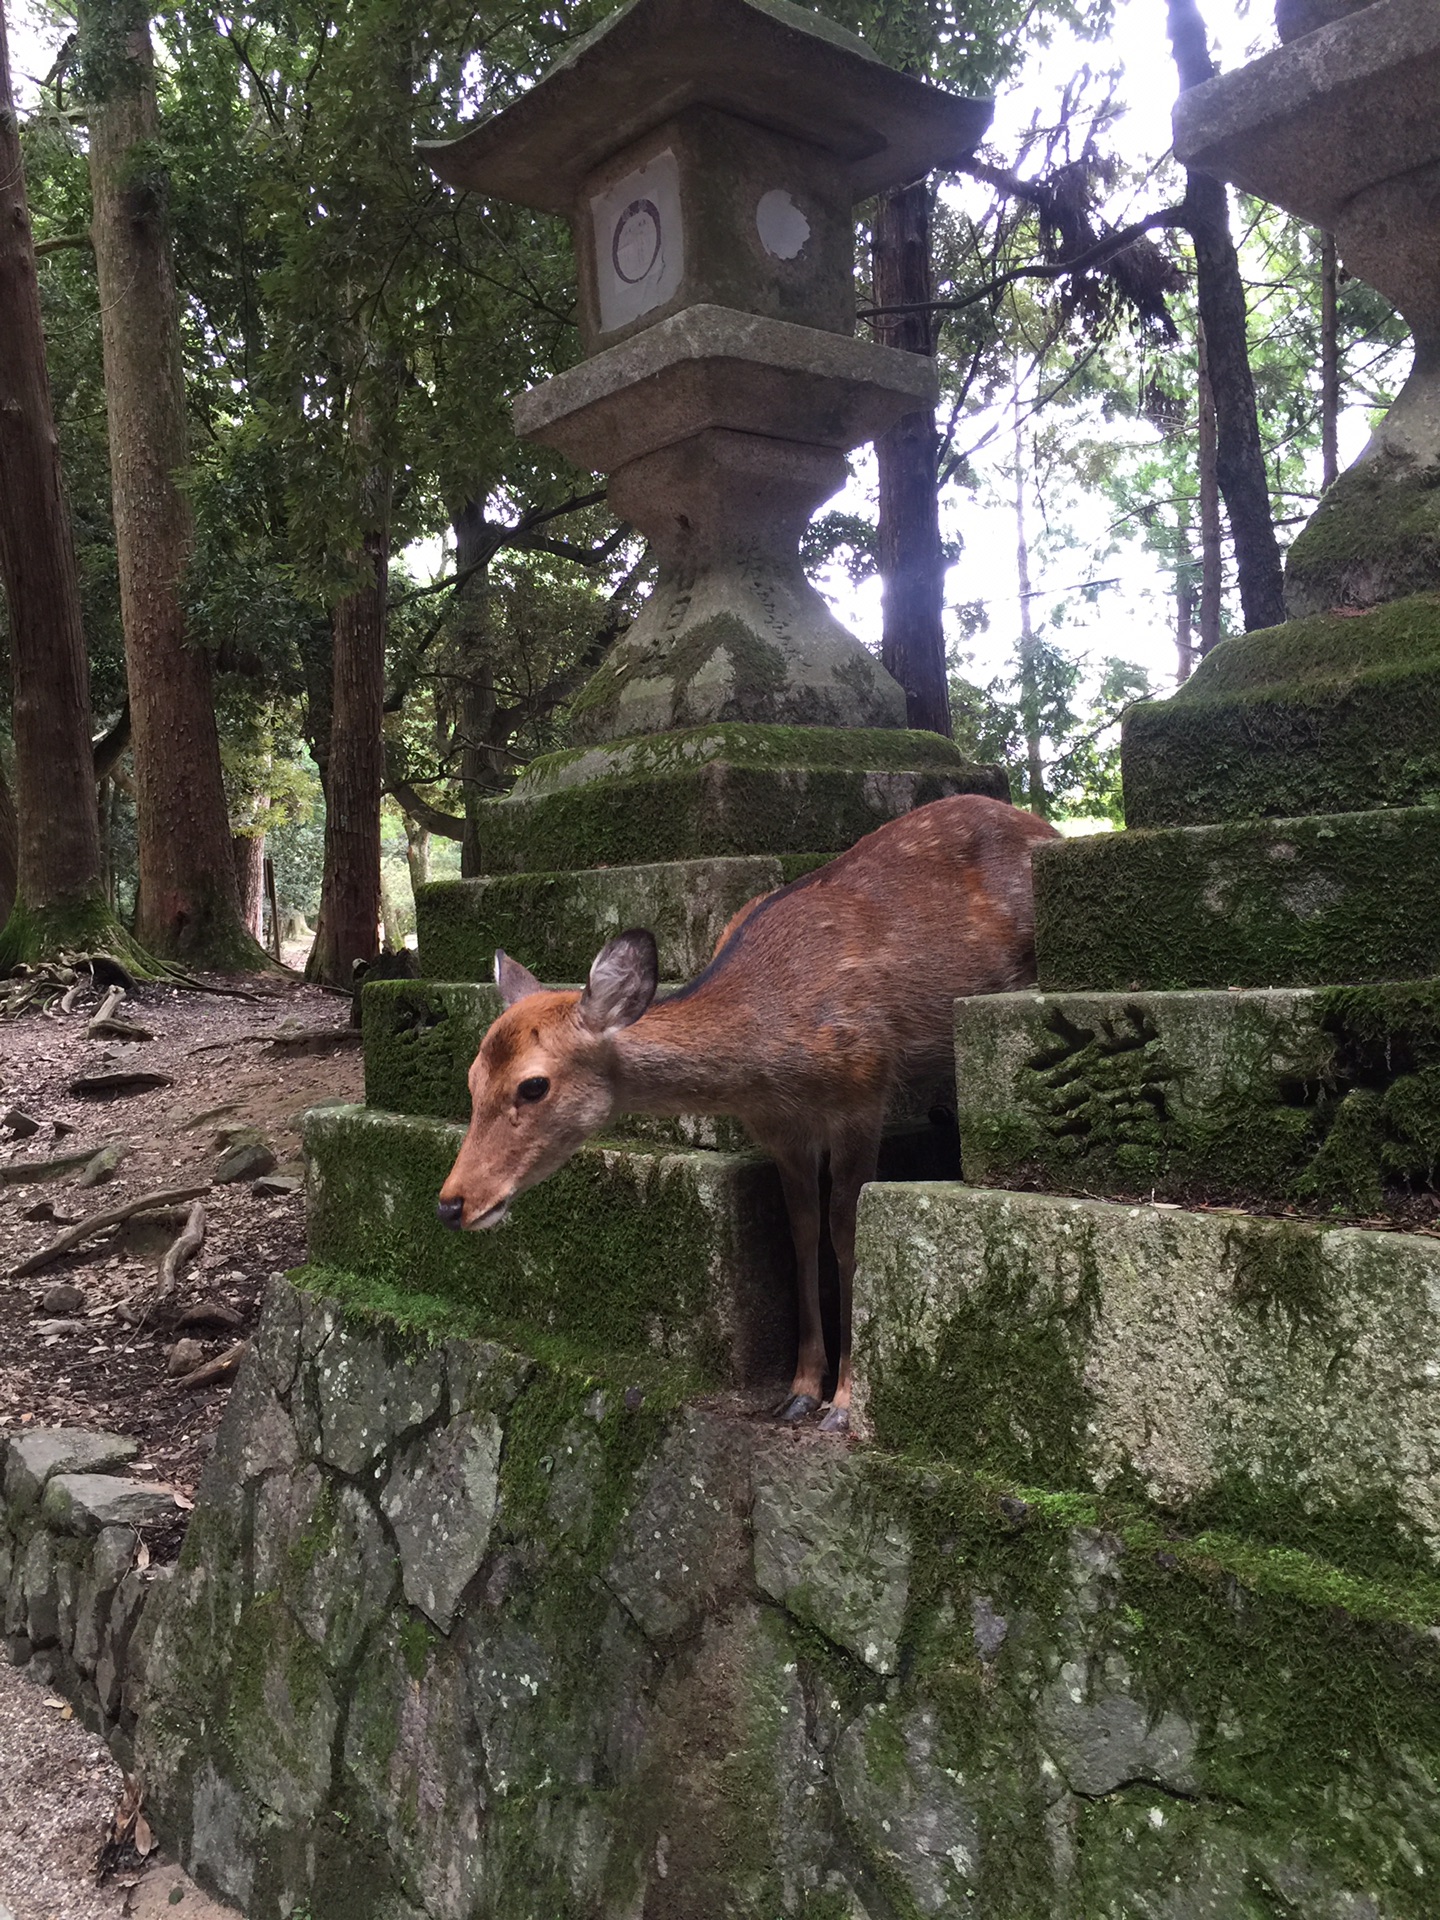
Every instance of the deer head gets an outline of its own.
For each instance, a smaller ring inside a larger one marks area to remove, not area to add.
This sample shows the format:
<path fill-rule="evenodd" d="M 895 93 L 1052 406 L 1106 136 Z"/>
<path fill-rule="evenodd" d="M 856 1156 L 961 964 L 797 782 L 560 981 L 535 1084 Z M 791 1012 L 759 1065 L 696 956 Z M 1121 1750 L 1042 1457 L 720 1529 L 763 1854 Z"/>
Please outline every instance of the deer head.
<path fill-rule="evenodd" d="M 640 1019 L 652 1002 L 659 978 L 655 938 L 646 930 L 629 930 L 610 940 L 593 962 L 584 991 L 546 991 L 530 972 L 502 951 L 496 954 L 495 977 L 506 1009 L 487 1032 L 468 1075 L 473 1114 L 464 1141 L 439 1196 L 437 1211 L 444 1224 L 474 1229 L 496 1226 L 504 1219 L 514 1198 L 550 1175 L 613 1116 L 616 1102 L 613 1036 Z"/>

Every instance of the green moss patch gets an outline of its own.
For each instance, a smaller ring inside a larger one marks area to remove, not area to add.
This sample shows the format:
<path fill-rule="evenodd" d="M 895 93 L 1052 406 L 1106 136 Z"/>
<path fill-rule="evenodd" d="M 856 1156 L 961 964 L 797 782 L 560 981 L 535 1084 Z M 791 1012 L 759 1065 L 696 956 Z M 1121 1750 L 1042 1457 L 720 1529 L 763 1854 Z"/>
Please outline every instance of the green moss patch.
<path fill-rule="evenodd" d="M 487 980 L 492 977 L 494 952 L 503 947 L 545 980 L 584 980 L 599 948 L 616 933 L 634 925 L 647 927 L 656 935 L 662 977 L 682 981 L 705 966 L 729 918 L 752 898 L 780 887 L 826 861 L 825 854 L 714 858 L 614 867 L 584 872 L 506 874 L 487 879 L 437 882 L 420 889 L 417 904 L 420 961 L 426 977 L 445 980 Z"/>
<path fill-rule="evenodd" d="M 1335 607 L 1368 607 L 1440 587 L 1440 468 L 1422 468 L 1406 457 L 1384 452 L 1350 468 L 1328 489 L 1314 515 L 1290 548 L 1286 560 L 1286 607 L 1297 615 L 1323 613 Z"/>
<path fill-rule="evenodd" d="M 1039 982 L 1046 991 L 1119 990 L 1308 985 L 1424 978 L 1440 971 L 1440 806 L 1364 813 L 1101 835 L 1038 848 L 1034 864 Z"/>
<path fill-rule="evenodd" d="M 665 767 L 662 756 L 655 756 L 655 771 L 633 777 L 601 778 L 532 795 L 525 791 L 486 804 L 480 829 L 483 866 L 487 873 L 552 873 L 597 867 L 744 855 L 789 855 L 800 849 L 820 849 L 829 857 L 909 808 L 956 793 L 975 792 L 1009 800 L 1008 778 L 1002 769 L 936 761 L 928 751 L 917 765 L 895 768 L 889 759 L 867 766 L 868 755 L 857 750 L 848 765 L 703 762 Z M 848 730 L 834 729 L 837 740 L 850 740 Z"/>
<path fill-rule="evenodd" d="M 1430 803 L 1440 796 L 1440 597 L 1427 593 L 1375 608 L 1359 618 L 1324 613 L 1222 641 L 1172 699 L 1132 707 L 1121 729 L 1126 820 L 1131 827 L 1186 826 L 1258 816 L 1298 816 Z"/>
<path fill-rule="evenodd" d="M 461 1127 L 352 1107 L 316 1110 L 304 1133 L 310 1162 L 309 1235 L 311 1259 L 408 1293 L 441 1298 L 477 1314 L 476 1330 L 509 1337 L 521 1328 L 576 1343 L 595 1352 L 648 1352 L 689 1367 L 712 1382 L 770 1380 L 787 1372 L 793 1349 L 789 1248 L 777 1176 L 762 1157 L 596 1142 L 584 1147 L 560 1172 L 517 1200 L 505 1225 L 483 1233 L 447 1230 L 435 1216 L 436 1197 L 461 1143 Z"/>

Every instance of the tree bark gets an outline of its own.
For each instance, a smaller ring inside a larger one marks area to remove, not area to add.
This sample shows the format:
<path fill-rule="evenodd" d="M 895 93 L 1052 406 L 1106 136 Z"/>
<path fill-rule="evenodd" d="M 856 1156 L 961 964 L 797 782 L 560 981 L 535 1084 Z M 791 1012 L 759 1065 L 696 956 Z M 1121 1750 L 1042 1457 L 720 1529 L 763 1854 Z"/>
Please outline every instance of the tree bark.
<path fill-rule="evenodd" d="M 477 877 L 483 870 L 483 802 L 495 792 L 493 755 L 489 745 L 496 704 L 492 667 L 487 648 L 485 597 L 487 590 L 486 563 L 493 549 L 484 517 L 482 503 L 472 498 L 449 514 L 455 535 L 457 572 L 468 577 L 455 596 L 456 644 L 466 672 L 460 703 L 461 756 L 460 773 L 465 825 L 461 845 L 461 877 Z"/>
<path fill-rule="evenodd" d="M 1188 556 L 1180 561 L 1176 571 L 1176 687 L 1185 684 L 1194 668 L 1196 656 L 1194 637 L 1195 596 L 1191 562 Z"/>
<path fill-rule="evenodd" d="M 186 463 L 186 431 L 178 308 L 167 214 L 167 181 L 157 155 L 160 132 L 147 7 L 138 0 L 85 0 L 79 15 L 89 101 L 89 158 L 121 607 L 131 708 L 139 854 L 138 935 L 144 945 L 167 957 L 247 968 L 263 962 L 242 925 L 222 778 L 208 656 L 188 637 L 181 582 L 193 548 L 192 515 L 177 480 Z"/>
<path fill-rule="evenodd" d="M 907 414 L 875 441 L 879 477 L 878 552 L 883 591 L 882 664 L 905 690 L 909 726 L 952 735 L 943 620 L 945 569 L 938 514 L 938 436 L 933 408 Z M 931 255 L 931 188 L 924 179 L 879 197 L 872 241 L 873 302 L 877 307 L 925 303 L 933 298 Z M 932 315 L 919 311 L 879 319 L 875 337 L 882 343 L 927 356 L 934 354 Z"/>
<path fill-rule="evenodd" d="M 1209 371 L 1205 329 L 1202 321 L 1198 327 L 1198 470 L 1202 568 L 1201 573 L 1199 653 L 1202 658 L 1217 644 L 1221 636 L 1221 615 L 1223 591 L 1223 560 L 1220 487 L 1218 478 L 1216 409 Z"/>
<path fill-rule="evenodd" d="M 331 720 L 325 789 L 326 814 L 321 906 L 306 976 L 349 988 L 355 962 L 373 960 L 378 950 L 381 871 L 380 813 L 384 772 L 383 712 L 385 627 L 388 583 L 388 513 L 376 504 L 380 523 L 366 533 L 360 560 L 366 579 L 335 606 L 332 623 L 334 651 Z M 378 474 L 371 479 L 374 491 L 388 493 L 388 486 Z"/>
<path fill-rule="evenodd" d="M 0 924 L 15 904 L 63 939 L 68 918 L 81 945 L 84 921 L 103 917 L 103 871 L 91 744 L 91 711 L 74 550 L 54 424 L 17 117 L 11 87 L 4 13 L 0 5 L 0 358 L 0 575 L 8 604 L 15 775 L 14 804 L 7 788 L 0 806 Z M 14 929 L 15 953 L 39 931 Z"/>
<path fill-rule="evenodd" d="M 1338 261 L 1334 233 L 1324 232 L 1322 236 L 1321 271 L 1321 328 L 1322 390 L 1321 394 L 1322 490 L 1329 490 L 1339 474 L 1338 431 L 1341 380 L 1340 375 L 1338 309 Z"/>
<path fill-rule="evenodd" d="M 412 892 L 417 892 L 420 887 L 428 883 L 430 878 L 430 830 L 407 812 L 403 814 L 407 842 L 406 853 Z"/>
<path fill-rule="evenodd" d="M 1245 294 L 1230 228 L 1228 194 L 1225 184 L 1206 174 L 1188 171 L 1184 220 L 1195 250 L 1199 314 L 1206 336 L 1217 423 L 1217 476 L 1230 521 L 1242 607 L 1247 630 L 1280 624 L 1285 620 L 1282 561 L 1275 534 L 1248 349 Z M 1170 37 L 1182 92 L 1215 76 L 1197 0 L 1167 0 Z"/>
<path fill-rule="evenodd" d="M 242 918 L 247 929 L 257 942 L 263 942 L 264 882 L 266 837 L 263 833 L 233 835 L 232 846 Z"/>

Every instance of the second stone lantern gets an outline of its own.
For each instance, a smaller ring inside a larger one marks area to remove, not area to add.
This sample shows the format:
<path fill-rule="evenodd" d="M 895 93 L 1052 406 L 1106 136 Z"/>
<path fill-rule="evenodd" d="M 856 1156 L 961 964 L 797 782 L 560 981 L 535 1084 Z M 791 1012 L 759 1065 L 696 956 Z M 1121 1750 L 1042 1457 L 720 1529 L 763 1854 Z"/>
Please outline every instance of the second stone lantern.
<path fill-rule="evenodd" d="M 516 401 L 516 431 L 608 475 L 612 509 L 648 536 L 660 578 L 640 617 L 574 707 L 572 736 L 591 743 L 713 722 L 904 728 L 904 693 L 810 587 L 799 561 L 799 540 L 814 509 L 846 481 L 845 454 L 936 397 L 932 361 L 855 338 L 853 203 L 968 156 L 990 120 L 990 103 L 955 97 L 887 67 L 853 36 L 785 0 L 634 0 L 574 47 L 528 94 L 425 156 L 444 180 L 458 187 L 570 217 L 579 268 L 581 334 L 588 358 Z"/>

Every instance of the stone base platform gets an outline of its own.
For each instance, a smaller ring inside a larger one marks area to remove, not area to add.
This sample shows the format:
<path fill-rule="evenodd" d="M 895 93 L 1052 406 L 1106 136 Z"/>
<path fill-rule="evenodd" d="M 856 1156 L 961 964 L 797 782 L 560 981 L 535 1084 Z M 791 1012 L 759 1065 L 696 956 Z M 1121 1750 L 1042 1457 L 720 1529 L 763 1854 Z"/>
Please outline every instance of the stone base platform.
<path fill-rule="evenodd" d="M 1026 1484 L 1141 1498 L 1186 1530 L 1217 1527 L 1316 1550 L 1380 1579 L 1440 1564 L 1440 1237 L 1339 1229 L 1218 1211 L 1201 1213 L 972 1188 L 875 1183 L 862 1196 L 856 1287 L 855 1364 L 859 1413 L 878 1443 Z"/>
<path fill-rule="evenodd" d="M 1038 847 L 1034 860 L 1038 980 L 1045 991 L 1069 991 L 1301 986 L 1426 978 L 1440 972 L 1440 805 L 1094 835 Z"/>
<path fill-rule="evenodd" d="M 971 791 L 1009 800 L 1008 777 L 1002 767 L 969 764 L 950 740 L 930 733 L 901 729 L 730 724 L 692 728 L 541 756 L 524 770 L 510 794 L 485 805 L 481 836 L 485 872 L 546 874 L 598 867 L 749 855 L 836 854 L 884 822 L 931 800 Z"/>
<path fill-rule="evenodd" d="M 491 981 L 495 949 L 504 948 L 543 979 L 583 981 L 599 947 L 616 933 L 637 926 L 649 928 L 656 936 L 662 975 L 679 982 L 705 967 L 729 918 L 753 898 L 785 885 L 834 856 L 815 854 L 716 857 L 555 873 L 529 873 L 433 883 L 419 889 L 417 912 L 420 960 L 427 980 Z"/>
<path fill-rule="evenodd" d="M 1126 820 L 1131 828 L 1179 827 L 1259 816 L 1294 817 L 1433 804 L 1440 793 L 1440 596 L 1431 593 L 1394 601 L 1357 617 L 1327 613 L 1223 640 L 1173 698 L 1133 706 L 1122 725 L 1122 758 Z M 1329 509 L 1325 504 L 1290 554 L 1292 576 L 1296 554 L 1320 529 Z M 1340 487 L 1366 484 L 1373 462 L 1346 475 Z"/>
<path fill-rule="evenodd" d="M 1302 1206 L 1373 1218 L 1398 1209 L 1411 1216 L 1427 1194 L 1440 1206 L 1440 980 L 1317 990 L 997 995 L 961 1000 L 956 1007 L 957 1084 L 966 1176 L 973 1184 L 1116 1196 Z"/>
<path fill-rule="evenodd" d="M 1214 1531 L 1193 1539 L 1132 1508 L 843 1446 L 680 1402 L 660 1371 L 637 1399 L 627 1364 L 578 1370 L 407 1321 L 352 1292 L 344 1306 L 277 1284 L 226 1414 L 175 1577 L 156 1598 L 140 1748 L 148 1818 L 197 1878 L 259 1920 L 307 1912 L 322 1920 L 900 1920 L 966 1914 L 978 1920 L 1094 1920 L 1100 1915 L 1422 1919 L 1440 1864 L 1440 1660 L 1432 1579 L 1367 1580 L 1307 1551 Z"/>

